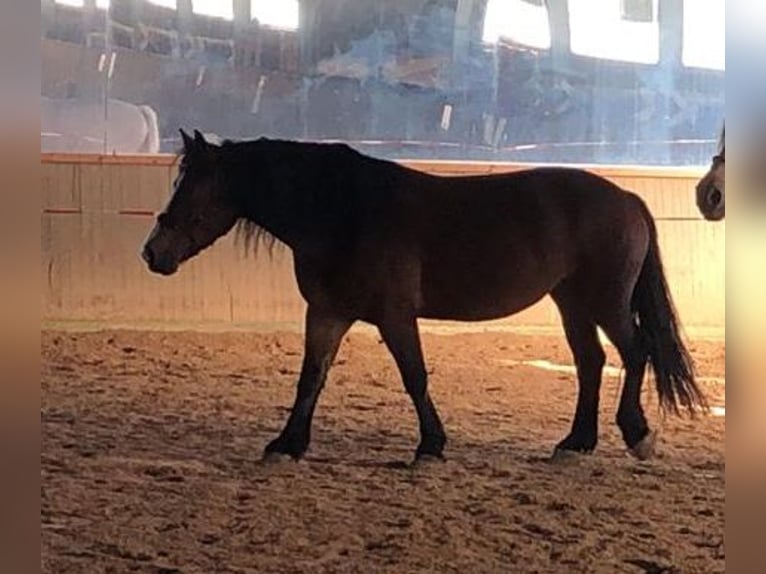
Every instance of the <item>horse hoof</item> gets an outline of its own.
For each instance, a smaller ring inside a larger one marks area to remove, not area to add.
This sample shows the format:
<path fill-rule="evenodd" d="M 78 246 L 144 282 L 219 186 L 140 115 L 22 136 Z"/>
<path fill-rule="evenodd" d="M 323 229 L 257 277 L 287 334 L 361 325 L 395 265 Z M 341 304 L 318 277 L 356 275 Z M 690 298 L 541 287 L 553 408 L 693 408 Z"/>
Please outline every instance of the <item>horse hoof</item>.
<path fill-rule="evenodd" d="M 653 457 L 655 453 L 655 449 L 657 437 L 656 432 L 652 430 L 649 430 L 646 436 L 634 446 L 628 450 L 633 456 L 639 460 L 647 460 Z"/>
<path fill-rule="evenodd" d="M 267 452 L 263 454 L 261 461 L 264 464 L 277 464 L 291 462 L 298 462 L 300 459 L 286 453 L 271 451 L 273 452 Z"/>
<path fill-rule="evenodd" d="M 550 462 L 563 464 L 572 463 L 576 463 L 589 454 L 588 452 L 571 450 L 567 449 L 555 448 L 550 458 Z"/>
<path fill-rule="evenodd" d="M 432 466 L 436 464 L 443 464 L 446 462 L 444 457 L 439 455 L 426 454 L 422 454 L 417 456 L 413 462 L 413 467 L 421 467 Z"/>

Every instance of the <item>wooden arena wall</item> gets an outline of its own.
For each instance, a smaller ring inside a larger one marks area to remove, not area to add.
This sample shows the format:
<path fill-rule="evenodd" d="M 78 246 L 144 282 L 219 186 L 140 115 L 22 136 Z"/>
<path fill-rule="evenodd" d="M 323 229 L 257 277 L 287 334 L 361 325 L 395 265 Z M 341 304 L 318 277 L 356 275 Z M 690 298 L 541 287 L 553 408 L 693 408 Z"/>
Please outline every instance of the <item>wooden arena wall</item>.
<path fill-rule="evenodd" d="M 154 325 L 165 328 L 212 328 L 243 327 L 263 329 L 300 328 L 305 307 L 295 284 L 289 250 L 276 250 L 271 261 L 266 253 L 246 258 L 235 244 L 233 233 L 190 262 L 171 278 L 149 274 L 138 253 L 154 221 L 153 216 L 165 203 L 176 171 L 172 156 L 108 156 L 43 154 L 41 159 L 42 185 L 42 317 L 44 323 L 75 322 L 124 327 Z M 670 286 L 686 329 L 722 334 L 725 322 L 725 223 L 709 223 L 701 219 L 694 204 L 694 185 L 702 173 L 697 169 L 625 168 L 588 168 L 643 196 L 655 216 Z M 461 328 L 494 327 L 559 328 L 559 315 L 548 297 L 531 308 L 506 320 L 470 325 L 430 322 L 432 327 Z M 512 164 L 404 161 L 416 169 L 447 175 L 509 171 L 527 166 Z"/>

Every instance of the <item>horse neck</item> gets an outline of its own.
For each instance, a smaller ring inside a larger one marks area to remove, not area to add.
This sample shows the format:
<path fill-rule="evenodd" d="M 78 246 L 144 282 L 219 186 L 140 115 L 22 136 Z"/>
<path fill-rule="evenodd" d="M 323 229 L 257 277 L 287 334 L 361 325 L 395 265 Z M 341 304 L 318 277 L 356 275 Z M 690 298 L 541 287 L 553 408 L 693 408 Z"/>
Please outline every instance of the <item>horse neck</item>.
<path fill-rule="evenodd" d="M 340 182 L 344 177 L 344 171 L 339 158 L 329 150 L 316 145 L 293 142 L 255 142 L 261 145 L 260 149 L 254 149 L 252 156 L 245 153 L 237 171 L 237 179 L 241 188 L 245 218 L 262 228 L 293 249 L 304 243 L 319 239 L 329 230 L 322 228 L 333 224 L 349 206 L 342 200 L 348 187 Z M 334 158 L 338 165 L 328 165 L 328 157 L 331 164 Z"/>

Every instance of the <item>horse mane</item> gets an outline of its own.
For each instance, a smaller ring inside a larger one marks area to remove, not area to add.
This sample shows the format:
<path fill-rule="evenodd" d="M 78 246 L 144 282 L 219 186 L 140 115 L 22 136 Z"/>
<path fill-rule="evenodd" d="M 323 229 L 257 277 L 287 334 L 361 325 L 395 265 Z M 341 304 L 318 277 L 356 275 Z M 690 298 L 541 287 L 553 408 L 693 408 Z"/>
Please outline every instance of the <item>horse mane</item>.
<path fill-rule="evenodd" d="M 263 245 L 267 248 L 269 259 L 273 261 L 275 247 L 281 252 L 286 246 L 273 235 L 264 228 L 252 221 L 246 218 L 241 218 L 236 222 L 235 237 L 235 245 L 242 243 L 245 256 L 251 253 L 257 258 L 260 246 Z"/>
<path fill-rule="evenodd" d="M 304 142 L 262 138 L 252 140 L 238 140 L 225 139 L 219 144 L 219 148 L 229 154 L 233 161 L 237 161 L 239 154 L 245 155 L 253 152 L 254 146 L 268 146 L 268 151 L 278 154 L 285 152 L 285 165 L 289 166 L 288 172 L 306 176 L 299 167 L 294 167 L 289 162 L 288 152 L 304 150 L 324 150 L 328 153 L 337 154 L 349 154 L 358 158 L 364 158 L 374 161 L 380 161 L 366 156 L 344 143 L 330 143 Z M 269 259 L 273 259 L 275 253 L 288 247 L 273 234 L 250 219 L 243 217 L 236 222 L 235 244 L 242 244 L 245 256 L 252 254 L 256 259 L 262 246 L 266 248 Z M 320 206 L 332 210 L 339 205 L 347 205 L 347 186 L 320 186 L 319 192 L 321 196 L 313 196 L 313 206 Z M 269 165 L 279 167 L 279 162 L 268 161 Z M 308 154 L 300 153 L 298 158 L 306 158 Z"/>
<path fill-rule="evenodd" d="M 243 252 L 246 258 L 250 254 L 257 259 L 260 245 L 264 245 L 267 249 L 269 259 L 273 260 L 275 245 L 281 252 L 286 246 L 264 228 L 249 219 L 242 217 L 236 222 L 235 237 L 235 245 L 242 244 Z M 238 142 L 227 138 L 221 142 L 220 147 L 223 150 L 238 151 L 242 149 L 243 145 L 251 142 Z"/>

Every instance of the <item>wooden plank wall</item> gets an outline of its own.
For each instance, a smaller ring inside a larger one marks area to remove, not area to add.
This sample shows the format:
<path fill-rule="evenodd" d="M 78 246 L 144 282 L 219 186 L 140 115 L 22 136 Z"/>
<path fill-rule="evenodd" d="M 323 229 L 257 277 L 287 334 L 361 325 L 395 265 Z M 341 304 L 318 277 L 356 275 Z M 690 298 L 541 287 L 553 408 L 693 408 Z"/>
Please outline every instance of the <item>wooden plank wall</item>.
<path fill-rule="evenodd" d="M 289 250 L 276 251 L 271 261 L 264 253 L 254 260 L 235 246 L 233 233 L 187 264 L 173 277 L 158 277 L 147 271 L 138 253 L 153 223 L 153 214 L 162 208 L 168 195 L 175 172 L 172 156 L 125 157 L 58 155 L 42 155 L 42 314 L 44 323 L 78 321 L 116 326 L 140 326 L 249 327 L 270 329 L 300 327 L 305 307 L 296 287 Z M 722 333 L 725 325 L 725 223 L 704 222 L 694 206 L 693 189 L 701 171 L 690 169 L 591 168 L 645 198 L 657 220 L 664 260 L 677 307 L 687 330 Z M 559 329 L 557 311 L 548 298 L 512 318 L 464 328 L 521 326 Z M 526 167 L 521 165 L 453 162 L 404 162 L 414 168 L 446 175 L 508 171 Z M 455 324 L 430 322 L 436 327 L 461 328 Z"/>

